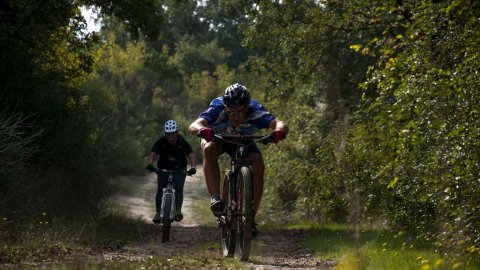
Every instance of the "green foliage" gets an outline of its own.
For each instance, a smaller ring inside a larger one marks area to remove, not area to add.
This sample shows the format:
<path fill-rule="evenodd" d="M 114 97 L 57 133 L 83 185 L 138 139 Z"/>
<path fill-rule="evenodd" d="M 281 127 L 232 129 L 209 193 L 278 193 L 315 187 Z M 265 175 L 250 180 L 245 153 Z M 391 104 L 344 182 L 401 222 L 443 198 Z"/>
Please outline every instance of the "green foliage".
<path fill-rule="evenodd" d="M 0 22 L 0 59 L 0 79 L 1 83 L 0 104 L 4 109 L 2 113 L 7 129 L 11 129 L 12 141 L 2 141 L 0 148 L 9 147 L 14 153 L 4 161 L 11 164 L 13 156 L 19 157 L 15 166 L 20 166 L 22 170 L 11 171 L 2 161 L 0 192 L 2 196 L 0 207 L 3 212 L 27 219 L 36 212 L 44 210 L 61 215 L 73 215 L 79 217 L 96 213 L 99 201 L 108 194 L 108 189 L 103 181 L 105 160 L 99 157 L 99 153 L 105 154 L 104 148 L 98 151 L 98 146 L 106 145 L 106 137 L 100 144 L 98 138 L 107 131 L 101 128 L 97 118 L 104 120 L 103 116 L 97 115 L 95 110 L 97 105 L 82 88 L 83 84 L 90 79 L 90 75 L 96 67 L 101 53 L 100 40 L 97 34 L 85 34 L 85 21 L 80 12 L 79 6 L 83 4 L 92 4 L 104 7 L 101 11 L 122 14 L 122 18 L 135 28 L 147 29 L 152 33 L 158 31 L 158 27 L 151 18 L 160 15 L 149 12 L 153 1 L 112 3 L 103 1 L 76 1 L 52 0 L 54 1 L 8 1 L 2 4 L 2 18 Z M 133 148 L 138 148 L 131 137 L 127 141 L 119 139 L 125 147 L 123 152 L 117 148 L 107 154 L 117 159 L 131 154 Z M 15 122 L 21 115 L 28 116 L 21 124 Z M 98 101 L 107 108 L 110 101 L 102 100 Z M 125 168 L 125 162 L 118 161 Z M 16 145 L 16 150 L 10 147 Z M 112 153 L 119 153 L 115 157 Z"/>
<path fill-rule="evenodd" d="M 284 209 L 296 216 L 329 220 L 339 215 L 352 222 L 386 218 L 389 225 L 414 231 L 422 237 L 434 239 L 441 248 L 449 251 L 452 256 L 459 254 L 477 256 L 470 247 L 478 250 L 478 191 L 479 159 L 478 150 L 478 95 L 474 88 L 478 83 L 478 61 L 479 43 L 478 4 L 467 1 L 415 1 L 328 1 L 320 5 L 315 1 L 311 1 L 260 2 L 251 12 L 255 19 L 247 30 L 245 42 L 256 50 L 251 63 L 260 66 L 259 71 L 264 73 L 273 86 L 265 88 L 268 108 L 288 121 L 292 130 L 280 151 L 267 152 L 267 183 L 266 202 L 274 209 Z M 363 98 L 360 97 L 359 85 L 363 91 Z M 454 245 L 458 240 L 462 245 Z"/>
<path fill-rule="evenodd" d="M 441 251 L 435 248 L 435 244 L 430 240 L 415 238 L 404 231 L 392 231 L 384 229 L 375 229 L 368 226 L 353 226 L 342 224 L 320 224 L 316 222 L 297 222 L 293 224 L 282 225 L 288 229 L 305 230 L 310 231 L 310 236 L 303 241 L 302 245 L 312 251 L 320 261 L 336 261 L 335 268 L 347 270 L 360 269 L 477 269 L 480 261 L 472 261 L 460 256 L 454 257 L 445 256 Z"/>
<path fill-rule="evenodd" d="M 334 145 L 330 138 L 319 133 L 319 129 L 325 132 L 331 129 L 331 125 L 325 114 L 325 105 L 313 90 L 305 93 L 297 92 L 287 110 L 298 112 L 297 114 L 288 114 L 284 112 L 286 118 L 282 118 L 282 114 L 277 116 L 281 119 L 287 119 L 290 124 L 291 131 L 287 139 L 277 147 L 270 146 L 265 156 L 268 166 L 266 179 L 267 197 L 273 200 L 272 204 L 279 206 L 274 208 L 276 212 L 285 215 L 282 208 L 296 217 L 322 221 L 344 221 L 346 217 L 346 205 L 341 202 L 341 194 L 345 186 L 336 161 Z M 324 166 L 319 166 L 318 160 L 322 160 Z M 287 169 L 285 166 L 285 160 L 289 160 Z M 305 103 L 304 99 L 310 101 Z M 279 108 L 279 113 L 283 112 Z"/>
<path fill-rule="evenodd" d="M 473 256 L 468 250 L 469 246 L 478 247 L 478 237 L 479 224 L 476 218 L 480 214 L 477 194 L 480 159 L 478 153 L 479 130 L 477 125 L 479 117 L 476 107 L 480 101 L 476 89 L 480 78 L 475 70 L 479 63 L 478 57 L 479 45 L 477 41 L 479 25 L 473 18 L 478 17 L 478 8 L 465 3 L 459 8 L 458 1 L 444 1 L 440 4 L 424 3 L 408 11 L 413 19 L 404 25 L 406 37 L 394 40 L 386 36 L 379 47 L 382 54 L 378 67 L 370 75 L 368 87 L 379 95 L 375 98 L 366 95 L 363 111 L 358 114 L 361 123 L 356 125 L 352 153 L 365 152 L 371 161 L 361 169 L 381 168 L 369 177 L 364 175 L 365 181 L 375 180 L 371 194 L 377 189 L 390 190 L 382 195 L 389 221 L 394 225 L 418 232 L 428 238 L 433 237 L 443 249 Z M 454 242 L 462 242 L 458 247 Z"/>
<path fill-rule="evenodd" d="M 126 29 L 132 36 L 133 38 L 137 39 L 143 36 L 151 40 L 156 40 L 160 32 L 161 26 L 164 21 L 164 16 L 162 4 L 163 1 L 149 0 L 127 1 L 94 0 L 93 0 L 83 0 L 79 3 L 88 6 L 93 6 L 105 16 L 113 16 L 119 19 Z"/>
<path fill-rule="evenodd" d="M 344 156 L 348 124 L 349 106 L 357 103 L 360 97 L 356 86 L 365 76 L 368 63 L 373 60 L 367 56 L 360 56 L 348 47 L 379 31 L 375 28 L 362 29 L 362 33 L 356 33 L 355 28 L 359 24 L 352 24 L 349 17 L 341 19 L 349 14 L 349 6 L 340 8 L 341 4 L 330 2 L 326 5 L 320 5 L 314 1 L 307 1 L 300 4 L 293 1 L 282 3 L 260 2 L 258 9 L 254 9 L 255 21 L 247 30 L 246 44 L 254 48 L 256 53 L 251 63 L 258 66 L 258 76 L 267 77 L 270 82 L 264 89 L 267 107 L 281 119 L 287 120 L 291 130 L 284 147 L 272 151 L 267 154 L 267 162 L 272 169 L 267 171 L 267 180 L 272 179 L 267 185 L 267 200 L 271 199 L 271 204 L 286 208 L 295 216 L 324 221 L 346 221 L 349 217 L 347 213 L 353 207 L 352 194 L 347 193 L 349 172 Z M 286 159 L 289 165 L 285 166 Z"/>

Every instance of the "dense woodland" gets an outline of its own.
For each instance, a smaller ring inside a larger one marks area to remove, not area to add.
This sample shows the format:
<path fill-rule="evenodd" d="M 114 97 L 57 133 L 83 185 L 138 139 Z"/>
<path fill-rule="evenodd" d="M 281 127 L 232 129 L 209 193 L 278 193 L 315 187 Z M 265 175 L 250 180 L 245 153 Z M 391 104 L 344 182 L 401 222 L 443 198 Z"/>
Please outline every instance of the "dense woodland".
<path fill-rule="evenodd" d="M 286 140 L 277 145 L 262 146 L 267 165 L 266 191 L 261 210 L 275 220 L 294 218 L 313 221 L 384 225 L 434 243 L 445 254 L 478 258 L 480 250 L 480 61 L 480 2 L 475 0 L 372 1 L 368 0 L 241 1 L 223 0 L 198 1 L 154 0 L 117 1 L 97 0 L 39 0 L 21 1 L 7 0 L 0 5 L 0 217 L 27 222 L 43 212 L 54 218 L 74 220 L 95 219 L 100 215 L 104 200 L 115 191 L 115 184 L 108 180 L 117 175 L 142 174 L 151 145 L 161 134 L 163 121 L 173 118 L 179 121 L 184 132 L 201 111 L 231 83 L 240 82 L 277 117 L 288 122 L 291 131 Z M 87 33 L 81 6 L 93 7 L 103 19 L 101 32 Z M 194 146 L 200 157 L 198 138 L 185 135 Z"/>

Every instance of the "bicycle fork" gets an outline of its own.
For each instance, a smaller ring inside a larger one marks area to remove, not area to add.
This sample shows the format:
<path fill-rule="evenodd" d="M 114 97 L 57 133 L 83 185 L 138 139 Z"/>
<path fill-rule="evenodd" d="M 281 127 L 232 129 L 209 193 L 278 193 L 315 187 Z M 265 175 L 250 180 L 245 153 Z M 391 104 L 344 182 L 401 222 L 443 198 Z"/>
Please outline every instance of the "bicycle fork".
<path fill-rule="evenodd" d="M 175 189 L 174 189 L 170 187 L 166 187 L 168 188 L 163 188 L 163 193 L 162 200 L 160 217 L 163 218 L 164 216 L 165 211 L 170 211 L 170 215 L 169 216 L 171 221 L 172 219 L 173 221 L 176 208 L 175 203 Z M 165 209 L 165 203 L 169 196 L 171 196 L 171 209 Z"/>

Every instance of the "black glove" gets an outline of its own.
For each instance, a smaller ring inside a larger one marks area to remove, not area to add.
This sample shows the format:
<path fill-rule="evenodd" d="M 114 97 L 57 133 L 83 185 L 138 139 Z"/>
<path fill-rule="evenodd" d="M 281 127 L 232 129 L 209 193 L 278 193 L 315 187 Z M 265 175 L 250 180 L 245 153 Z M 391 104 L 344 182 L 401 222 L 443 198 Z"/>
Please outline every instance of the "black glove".
<path fill-rule="evenodd" d="M 192 175 L 196 174 L 196 168 L 192 168 L 194 167 L 190 168 L 187 172 L 187 175 L 191 176 Z"/>
<path fill-rule="evenodd" d="M 270 136 L 273 142 L 276 144 L 281 140 L 282 140 L 286 138 L 286 133 L 282 130 L 278 129 L 274 131 Z"/>
<path fill-rule="evenodd" d="M 198 137 L 203 138 L 208 142 L 210 142 L 214 136 L 215 132 L 213 129 L 208 128 L 204 128 L 200 130 L 197 135 Z"/>
<path fill-rule="evenodd" d="M 154 166 L 152 164 L 148 164 L 146 167 L 146 170 L 153 172 L 156 170 Z"/>
<path fill-rule="evenodd" d="M 270 135 L 266 136 L 259 140 L 259 143 L 261 143 L 265 145 L 266 145 L 272 142 L 272 137 L 273 136 Z"/>

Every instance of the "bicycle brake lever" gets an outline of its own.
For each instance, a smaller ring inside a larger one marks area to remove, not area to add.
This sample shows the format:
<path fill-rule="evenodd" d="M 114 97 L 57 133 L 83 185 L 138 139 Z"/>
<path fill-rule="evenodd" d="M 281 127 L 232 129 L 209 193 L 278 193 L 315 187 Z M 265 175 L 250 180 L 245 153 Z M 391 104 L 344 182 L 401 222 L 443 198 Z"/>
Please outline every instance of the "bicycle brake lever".
<path fill-rule="evenodd" d="M 214 136 L 213 136 L 211 141 L 214 142 L 222 142 L 223 140 L 223 139 L 220 134 L 214 134 Z"/>
<path fill-rule="evenodd" d="M 266 145 L 272 142 L 272 140 L 271 136 L 266 136 L 262 138 L 258 141 L 261 143 L 265 145 Z"/>

